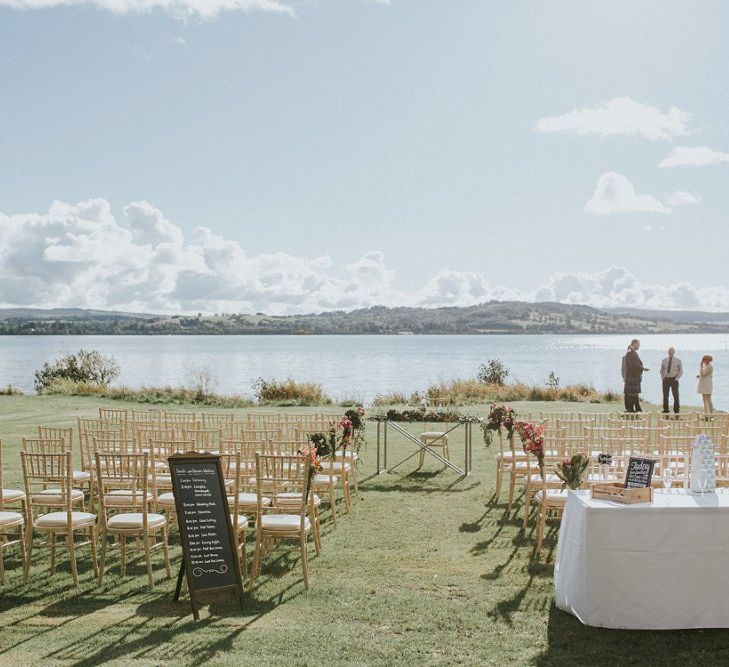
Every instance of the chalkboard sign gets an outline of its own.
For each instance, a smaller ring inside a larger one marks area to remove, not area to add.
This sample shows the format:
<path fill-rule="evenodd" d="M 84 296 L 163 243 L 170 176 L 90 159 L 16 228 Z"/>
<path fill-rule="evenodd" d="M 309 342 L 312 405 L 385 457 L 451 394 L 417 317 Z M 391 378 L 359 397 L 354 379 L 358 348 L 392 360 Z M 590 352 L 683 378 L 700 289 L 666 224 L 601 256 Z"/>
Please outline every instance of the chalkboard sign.
<path fill-rule="evenodd" d="M 650 487 L 655 464 L 655 460 L 651 459 L 631 457 L 629 460 L 624 487 L 625 488 L 645 488 Z"/>
<path fill-rule="evenodd" d="M 170 470 L 183 555 L 183 561 L 178 578 L 175 600 L 179 599 L 183 575 L 187 578 L 194 618 L 198 620 L 198 607 L 202 602 L 220 601 L 233 595 L 238 597 L 242 605 L 243 592 L 223 476 L 219 456 L 191 452 L 172 456 L 168 459 Z"/>

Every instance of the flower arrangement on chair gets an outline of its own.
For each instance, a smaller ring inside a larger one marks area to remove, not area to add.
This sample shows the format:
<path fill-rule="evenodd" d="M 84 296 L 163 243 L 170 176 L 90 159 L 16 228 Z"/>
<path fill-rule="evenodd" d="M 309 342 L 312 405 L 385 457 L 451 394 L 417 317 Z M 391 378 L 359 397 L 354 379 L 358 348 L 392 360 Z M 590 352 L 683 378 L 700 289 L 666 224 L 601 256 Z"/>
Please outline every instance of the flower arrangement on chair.
<path fill-rule="evenodd" d="M 310 462 L 309 474 L 306 487 L 306 500 L 308 502 L 312 481 L 317 474 L 321 472 L 322 468 L 322 457 L 319 452 L 317 445 L 312 443 L 313 435 L 310 439 L 310 444 L 299 449 L 299 454 Z"/>
<path fill-rule="evenodd" d="M 494 432 L 500 432 L 504 428 L 507 432 L 507 437 L 512 437 L 515 425 L 516 413 L 513 408 L 494 403 L 491 406 L 487 420 L 481 423 L 481 427 L 483 432 L 484 441 L 487 447 L 492 444 L 493 436 Z"/>
<path fill-rule="evenodd" d="M 513 427 L 519 436 L 522 443 L 523 451 L 534 455 L 537 459 L 542 479 L 544 479 L 544 459 L 545 455 L 544 448 L 544 424 L 537 425 L 523 421 L 515 421 Z"/>
<path fill-rule="evenodd" d="M 576 490 L 582 487 L 585 481 L 587 472 L 590 462 L 590 457 L 583 453 L 576 453 L 571 456 L 566 457 L 555 466 L 555 473 L 562 482 L 561 490 L 568 488 L 572 490 Z"/>

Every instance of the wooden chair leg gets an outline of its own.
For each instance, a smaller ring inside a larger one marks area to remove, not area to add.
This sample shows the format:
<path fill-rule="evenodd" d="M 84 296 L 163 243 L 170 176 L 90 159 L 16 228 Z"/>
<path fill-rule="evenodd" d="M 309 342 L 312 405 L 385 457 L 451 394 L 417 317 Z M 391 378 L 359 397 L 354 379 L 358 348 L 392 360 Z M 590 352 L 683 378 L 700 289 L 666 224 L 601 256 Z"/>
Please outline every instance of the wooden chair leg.
<path fill-rule="evenodd" d="M 98 579 L 98 585 L 101 586 L 103 585 L 103 580 L 105 569 L 105 562 L 108 538 L 107 531 L 102 529 L 100 534 L 101 546 L 101 553 L 99 566 Z"/>
<path fill-rule="evenodd" d="M 120 545 L 120 562 L 121 576 L 124 577 L 126 573 L 126 538 L 124 534 L 119 535 Z"/>
<path fill-rule="evenodd" d="M 539 522 L 538 526 L 537 539 L 536 553 L 537 559 L 539 558 L 542 546 L 545 527 L 548 510 L 546 506 L 542 505 L 540 509 Z"/>
<path fill-rule="evenodd" d="M 510 472 L 510 481 L 508 501 L 508 512 L 511 512 L 513 505 L 514 496 L 515 490 L 516 478 L 515 471 L 512 469 Z"/>
<path fill-rule="evenodd" d="M 74 584 L 77 588 L 79 583 L 78 577 L 76 557 L 75 546 L 73 536 L 73 530 L 69 530 L 66 536 L 66 542 L 69 555 Z"/>
<path fill-rule="evenodd" d="M 51 547 L 50 570 L 50 574 L 53 575 L 55 574 L 56 566 L 56 538 L 55 533 L 49 531 L 48 538 Z"/>
<path fill-rule="evenodd" d="M 319 517 L 319 513 L 318 508 L 315 507 L 312 512 L 313 533 L 314 539 L 315 549 L 318 556 L 321 551 L 321 539 Z"/>
<path fill-rule="evenodd" d="M 4 544 L 0 541 L 0 585 L 4 586 L 5 582 L 5 577 L 4 556 L 3 554 L 4 550 Z"/>
<path fill-rule="evenodd" d="M 497 500 L 500 499 L 502 483 L 503 465 L 503 461 L 500 459 L 497 460 L 496 479 L 496 489 L 495 493 Z"/>
<path fill-rule="evenodd" d="M 162 546 L 163 550 L 164 561 L 166 573 L 167 578 L 170 579 L 172 576 L 171 568 L 169 559 L 168 540 L 168 532 L 166 524 L 162 529 L 162 536 L 163 542 Z"/>
<path fill-rule="evenodd" d="M 332 517 L 333 526 L 336 531 L 337 526 L 336 517 L 336 494 L 335 490 L 332 485 L 330 488 L 330 502 Z"/>
<path fill-rule="evenodd" d="M 147 570 L 149 586 L 150 590 L 154 590 L 154 579 L 152 569 L 150 541 L 152 536 L 145 533 L 143 543 L 144 541 L 144 546 L 145 558 Z"/>
<path fill-rule="evenodd" d="M 249 592 L 253 590 L 255 580 L 259 574 L 261 562 L 261 553 L 263 546 L 263 540 L 259 536 L 257 530 L 256 539 L 256 543 L 254 555 L 254 560 L 248 586 L 248 590 Z"/>
<path fill-rule="evenodd" d="M 33 531 L 32 520 L 27 527 L 25 533 L 26 556 L 27 560 L 27 565 L 26 578 L 27 578 L 29 571 L 31 563 L 33 544 Z"/>
<path fill-rule="evenodd" d="M 96 527 L 92 526 L 89 531 L 90 533 L 89 537 L 91 548 L 92 565 L 94 573 L 98 578 L 99 570 L 97 555 L 97 550 Z"/>
<path fill-rule="evenodd" d="M 240 558 L 242 569 L 242 578 L 246 577 L 248 573 L 247 555 L 246 546 L 246 529 L 242 529 L 240 537 Z"/>
<path fill-rule="evenodd" d="M 342 479 L 343 495 L 345 503 L 345 510 L 347 514 L 349 513 L 351 506 L 350 492 L 349 483 L 349 474 L 343 474 Z"/>
<path fill-rule="evenodd" d="M 302 562 L 303 574 L 305 589 L 309 589 L 308 576 L 308 563 L 307 542 L 306 533 L 302 533 L 300 540 L 302 557 Z"/>
<path fill-rule="evenodd" d="M 25 527 L 24 526 L 19 529 L 20 535 L 20 540 L 21 552 L 23 567 L 23 579 L 26 583 L 28 579 L 29 569 L 29 556 L 27 547 L 26 534 Z"/>
<path fill-rule="evenodd" d="M 531 485 L 528 481 L 524 493 L 524 508 L 523 527 L 525 530 L 528 526 L 528 522 L 531 506 L 532 492 Z"/>

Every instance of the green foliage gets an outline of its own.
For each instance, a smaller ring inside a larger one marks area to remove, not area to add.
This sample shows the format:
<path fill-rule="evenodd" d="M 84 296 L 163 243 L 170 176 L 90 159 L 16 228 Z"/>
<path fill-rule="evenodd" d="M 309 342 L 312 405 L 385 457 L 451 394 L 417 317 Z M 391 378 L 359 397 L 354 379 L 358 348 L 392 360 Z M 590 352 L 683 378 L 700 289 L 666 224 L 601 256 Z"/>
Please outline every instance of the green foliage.
<path fill-rule="evenodd" d="M 261 377 L 253 381 L 254 392 L 260 405 L 302 406 L 332 404 L 332 400 L 324 394 L 322 386 L 314 383 L 298 382 L 291 378 L 284 381 L 268 380 Z"/>
<path fill-rule="evenodd" d="M 509 370 L 501 360 L 493 358 L 480 366 L 477 374 L 477 378 L 480 383 L 488 385 L 504 386 L 509 375 Z"/>
<path fill-rule="evenodd" d="M 39 393 L 47 390 L 54 381 L 61 380 L 104 387 L 118 377 L 120 372 L 119 365 L 113 357 L 107 357 L 94 350 L 89 351 L 81 349 L 77 353 L 65 355 L 51 363 L 46 362 L 35 374 L 34 387 Z"/>
<path fill-rule="evenodd" d="M 550 371 L 547 378 L 546 386 L 552 389 L 557 389 L 560 384 L 560 379 L 554 371 Z"/>
<path fill-rule="evenodd" d="M 0 395 L 7 396 L 19 395 L 23 395 L 23 393 L 19 388 L 13 387 L 10 383 L 5 387 L 0 389 Z"/>
<path fill-rule="evenodd" d="M 568 488 L 574 490 L 581 488 L 585 482 L 590 462 L 590 457 L 582 453 L 577 453 L 569 457 L 567 457 L 555 466 L 555 473 L 562 482 L 561 489 L 564 490 Z"/>

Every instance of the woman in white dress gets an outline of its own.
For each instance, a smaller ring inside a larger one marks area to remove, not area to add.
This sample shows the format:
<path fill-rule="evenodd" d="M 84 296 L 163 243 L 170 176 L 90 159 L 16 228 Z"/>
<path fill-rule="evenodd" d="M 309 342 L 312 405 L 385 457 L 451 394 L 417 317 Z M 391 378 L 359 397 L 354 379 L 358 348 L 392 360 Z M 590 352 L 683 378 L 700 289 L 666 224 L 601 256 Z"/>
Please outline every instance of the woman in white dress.
<path fill-rule="evenodd" d="M 713 413 L 712 393 L 713 393 L 713 359 L 712 355 L 704 355 L 701 361 L 699 373 L 696 377 L 698 380 L 697 392 L 702 395 L 705 413 L 709 414 Z"/>

